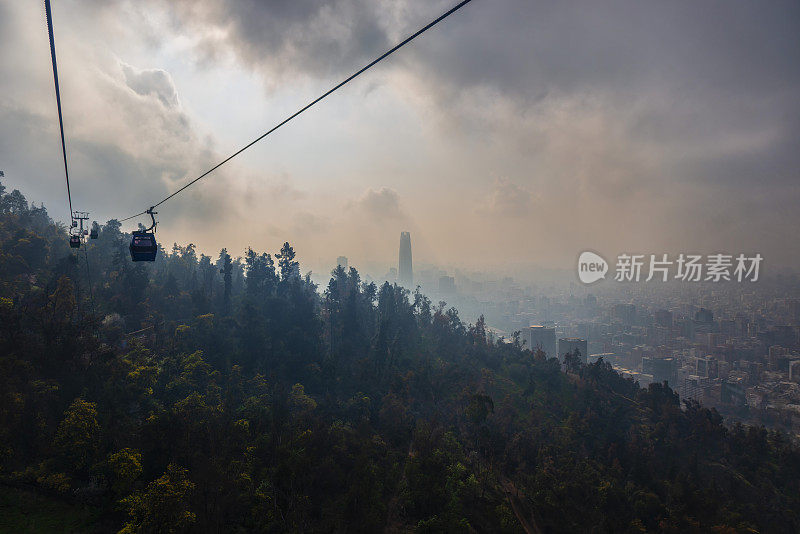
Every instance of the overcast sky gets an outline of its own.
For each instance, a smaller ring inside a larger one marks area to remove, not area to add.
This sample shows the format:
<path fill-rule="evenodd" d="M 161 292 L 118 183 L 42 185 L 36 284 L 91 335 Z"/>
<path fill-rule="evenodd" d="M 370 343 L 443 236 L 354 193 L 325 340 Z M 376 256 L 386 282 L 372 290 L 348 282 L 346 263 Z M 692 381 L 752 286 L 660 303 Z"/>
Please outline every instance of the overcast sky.
<path fill-rule="evenodd" d="M 571 269 L 579 252 L 590 248 L 610 258 L 621 252 L 761 252 L 765 266 L 796 266 L 800 256 L 800 3 L 772 1 L 589 1 L 475 0 L 460 12 L 160 209 L 159 237 L 167 245 L 192 242 L 215 257 L 221 246 L 240 254 L 246 246 L 275 252 L 286 239 L 294 244 L 305 266 L 328 269 L 343 254 L 355 264 L 395 264 L 400 231 L 411 230 L 415 261 L 468 266 L 531 264 Z M 298 0 L 52 1 L 74 206 L 102 221 L 138 213 L 255 137 L 448 8 L 455 1 Z M 31 201 L 44 202 L 54 219 L 68 220 L 44 8 L 39 1 L 0 0 L 0 163 L 6 186 L 20 188 Z"/>

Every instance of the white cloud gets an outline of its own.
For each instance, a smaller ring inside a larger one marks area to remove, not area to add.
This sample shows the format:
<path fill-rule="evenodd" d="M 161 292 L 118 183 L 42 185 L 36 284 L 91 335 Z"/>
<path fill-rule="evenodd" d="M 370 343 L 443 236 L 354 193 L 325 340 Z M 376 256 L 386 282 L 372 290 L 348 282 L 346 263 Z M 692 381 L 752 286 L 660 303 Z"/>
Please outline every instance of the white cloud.
<path fill-rule="evenodd" d="M 127 84 L 133 91 L 140 95 L 145 96 L 154 95 L 165 106 L 169 108 L 174 108 L 178 107 L 178 96 L 169 73 L 160 69 L 155 69 L 141 70 L 125 63 L 121 63 L 121 67 Z"/>

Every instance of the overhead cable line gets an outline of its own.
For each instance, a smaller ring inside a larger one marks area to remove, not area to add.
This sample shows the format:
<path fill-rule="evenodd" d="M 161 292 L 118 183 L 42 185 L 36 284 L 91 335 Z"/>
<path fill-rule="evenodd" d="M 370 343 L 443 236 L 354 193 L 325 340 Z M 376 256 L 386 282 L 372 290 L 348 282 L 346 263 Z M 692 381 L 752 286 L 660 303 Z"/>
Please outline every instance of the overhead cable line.
<path fill-rule="evenodd" d="M 264 138 L 313 106 L 384 59 L 470 2 L 472 0 L 464 0 L 452 8 L 365 66 L 314 100 L 270 129 L 205 172 L 155 204 L 148 209 L 120 220 L 122 222 L 144 215 L 169 200 L 208 175 Z"/>
<path fill-rule="evenodd" d="M 63 122 L 58 76 L 56 55 L 50 4 L 50 0 L 44 0 L 45 8 L 53 70 L 54 77 L 55 91 L 58 113 L 63 158 L 70 214 L 71 220 L 74 220 L 69 179 Z"/>

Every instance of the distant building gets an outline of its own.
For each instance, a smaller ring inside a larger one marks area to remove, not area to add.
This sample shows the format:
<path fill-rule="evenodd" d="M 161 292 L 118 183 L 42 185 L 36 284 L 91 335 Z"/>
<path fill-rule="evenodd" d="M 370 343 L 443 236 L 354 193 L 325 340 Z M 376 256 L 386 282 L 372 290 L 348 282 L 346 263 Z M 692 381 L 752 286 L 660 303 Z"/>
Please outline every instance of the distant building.
<path fill-rule="evenodd" d="M 614 317 L 620 320 L 624 325 L 630 325 L 634 324 L 636 316 L 636 312 L 635 305 L 631 304 L 616 304 L 613 309 Z"/>
<path fill-rule="evenodd" d="M 346 270 L 348 269 L 348 258 L 344 256 L 339 256 L 337 259 L 337 266 L 341 267 Z"/>
<path fill-rule="evenodd" d="M 672 313 L 667 310 L 660 309 L 655 312 L 655 323 L 660 326 L 667 328 L 671 328 L 673 324 L 673 318 Z"/>
<path fill-rule="evenodd" d="M 454 277 L 448 276 L 443 276 L 439 278 L 439 292 L 443 294 L 454 294 L 456 290 Z"/>
<path fill-rule="evenodd" d="M 761 362 L 755 362 L 744 360 L 740 360 L 739 365 L 739 370 L 744 373 L 746 373 L 749 379 L 748 385 L 756 385 L 761 381 L 764 370 L 764 364 Z"/>
<path fill-rule="evenodd" d="M 700 343 L 708 343 L 708 337 L 703 335 L 710 333 L 714 330 L 714 326 L 713 311 L 701 307 L 694 315 L 694 320 L 690 323 L 691 325 L 690 338 L 697 340 L 699 335 Z"/>
<path fill-rule="evenodd" d="M 790 325 L 776 325 L 769 329 L 773 334 L 774 342 L 783 346 L 792 346 L 798 342 L 795 332 L 795 328 Z"/>
<path fill-rule="evenodd" d="M 696 400 L 702 400 L 704 393 L 704 389 L 708 386 L 709 379 L 704 377 L 700 377 L 696 375 L 688 375 L 683 380 L 678 389 L 680 396 L 685 399 L 692 398 Z"/>
<path fill-rule="evenodd" d="M 400 285 L 408 289 L 413 289 L 413 274 L 412 255 L 410 233 L 408 232 L 401 232 L 399 251 L 399 258 L 398 281 Z"/>
<path fill-rule="evenodd" d="M 732 363 L 722 360 L 717 360 L 718 374 L 718 378 L 724 380 L 728 378 L 732 369 Z"/>
<path fill-rule="evenodd" d="M 616 353 L 610 352 L 606 352 L 600 353 L 591 354 L 588 359 L 589 363 L 594 363 L 602 358 L 604 362 L 608 363 L 613 365 L 616 361 L 617 357 Z"/>
<path fill-rule="evenodd" d="M 558 358 L 560 362 L 564 363 L 564 358 L 567 353 L 573 353 L 573 355 L 577 349 L 580 353 L 580 358 L 583 363 L 587 363 L 588 349 L 588 344 L 586 339 L 578 338 L 559 338 L 558 343 Z"/>
<path fill-rule="evenodd" d="M 718 360 L 711 356 L 704 357 L 698 357 L 696 360 L 696 365 L 695 369 L 696 375 L 702 378 L 717 378 L 719 373 L 718 364 Z"/>
<path fill-rule="evenodd" d="M 638 383 L 640 387 L 646 387 L 654 381 L 652 375 L 642 373 L 632 370 L 617 366 L 612 366 L 622 377 L 627 378 L 631 378 Z"/>
<path fill-rule="evenodd" d="M 788 371 L 789 362 L 798 359 L 799 354 L 787 348 L 777 345 L 773 345 L 769 347 L 768 352 L 767 361 L 769 369 L 775 371 Z"/>
<path fill-rule="evenodd" d="M 791 319 L 793 324 L 796 325 L 800 324 L 800 299 L 787 299 L 787 306 L 789 310 Z M 2 172 L 0 170 L 0 176 L 2 176 Z"/>
<path fill-rule="evenodd" d="M 800 360 L 794 360 L 789 363 L 789 378 L 791 381 L 800 382 Z"/>
<path fill-rule="evenodd" d="M 747 402 L 746 400 L 745 381 L 741 378 L 726 379 L 721 384 L 720 401 L 724 404 L 739 406 L 745 406 Z"/>
<path fill-rule="evenodd" d="M 694 319 L 697 323 L 709 324 L 713 324 L 713 311 L 701 307 L 695 314 Z"/>
<path fill-rule="evenodd" d="M 531 325 L 528 330 L 528 347 L 534 352 L 538 349 L 540 349 L 545 353 L 547 358 L 552 358 L 557 356 L 556 349 L 556 345 L 555 328 L 536 325 Z"/>
<path fill-rule="evenodd" d="M 642 372 L 653 376 L 653 381 L 659 383 L 667 381 L 670 386 L 676 387 L 678 380 L 678 359 L 670 357 L 660 358 L 656 357 L 642 357 Z"/>

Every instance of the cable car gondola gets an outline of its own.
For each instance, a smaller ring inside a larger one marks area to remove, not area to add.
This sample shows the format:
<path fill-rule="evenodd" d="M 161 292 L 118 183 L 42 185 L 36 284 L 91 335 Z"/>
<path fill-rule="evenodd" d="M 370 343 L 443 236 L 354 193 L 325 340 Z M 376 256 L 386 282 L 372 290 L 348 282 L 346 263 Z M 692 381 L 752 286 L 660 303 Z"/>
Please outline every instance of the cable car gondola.
<path fill-rule="evenodd" d="M 70 248 L 80 248 L 81 244 L 81 240 L 79 236 L 77 235 L 71 235 L 69 239 L 69 244 Z"/>
<path fill-rule="evenodd" d="M 151 262 L 155 261 L 158 247 L 155 237 L 155 232 L 156 222 L 152 208 L 147 211 L 151 216 L 153 223 L 151 227 L 145 230 L 133 231 L 131 242 L 129 247 L 132 261 L 147 261 Z"/>

